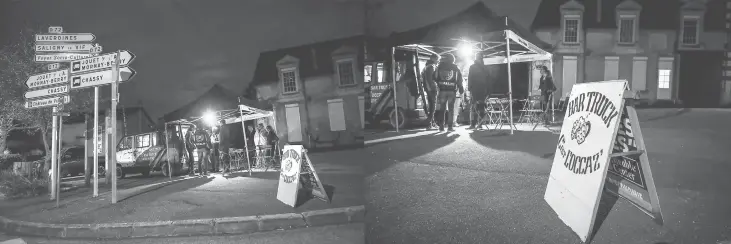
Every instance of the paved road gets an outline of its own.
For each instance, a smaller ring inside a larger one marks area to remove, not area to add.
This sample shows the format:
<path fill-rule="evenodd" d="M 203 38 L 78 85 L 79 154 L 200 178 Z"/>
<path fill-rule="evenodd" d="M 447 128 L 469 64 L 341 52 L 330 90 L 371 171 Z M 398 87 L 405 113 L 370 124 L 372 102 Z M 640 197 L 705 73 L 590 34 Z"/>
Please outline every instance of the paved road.
<path fill-rule="evenodd" d="M 243 243 L 250 244 L 281 244 L 285 243 L 290 244 L 360 244 L 364 243 L 364 224 L 348 224 L 350 225 L 330 226 L 282 231 L 266 232 L 244 235 L 210 236 L 188 237 L 162 238 L 153 238 L 135 239 L 103 241 L 93 240 L 65 240 L 23 237 L 22 239 L 29 244 L 90 244 L 95 243 L 118 244 L 195 244 L 221 243 L 224 244 L 228 243 L 235 244 Z M 17 238 L 13 236 L 5 236 L 0 232 L 0 242 Z"/>
<path fill-rule="evenodd" d="M 455 133 L 433 135 L 369 145 L 371 159 L 366 168 L 368 243 L 580 243 L 578 237 L 560 221 L 543 199 L 546 184 L 558 135 L 546 132 L 520 132 L 512 136 L 502 136 L 487 132 L 459 131 Z M 664 226 L 657 226 L 645 215 L 625 200 L 618 200 L 597 233 L 593 243 L 653 244 L 668 243 L 719 243 L 731 240 L 731 179 L 728 175 L 731 170 L 731 112 L 724 111 L 661 110 L 641 111 L 640 115 L 665 222 Z"/>

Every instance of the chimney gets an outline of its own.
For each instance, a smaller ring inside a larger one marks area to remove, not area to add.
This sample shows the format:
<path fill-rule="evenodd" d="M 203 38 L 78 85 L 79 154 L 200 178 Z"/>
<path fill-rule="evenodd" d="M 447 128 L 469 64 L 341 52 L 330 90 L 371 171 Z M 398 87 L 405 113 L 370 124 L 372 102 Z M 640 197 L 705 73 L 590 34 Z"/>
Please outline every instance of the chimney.
<path fill-rule="evenodd" d="M 597 2 L 597 14 L 596 12 L 597 23 L 601 23 L 602 21 L 602 9 L 603 1 L 601 0 L 596 0 Z"/>

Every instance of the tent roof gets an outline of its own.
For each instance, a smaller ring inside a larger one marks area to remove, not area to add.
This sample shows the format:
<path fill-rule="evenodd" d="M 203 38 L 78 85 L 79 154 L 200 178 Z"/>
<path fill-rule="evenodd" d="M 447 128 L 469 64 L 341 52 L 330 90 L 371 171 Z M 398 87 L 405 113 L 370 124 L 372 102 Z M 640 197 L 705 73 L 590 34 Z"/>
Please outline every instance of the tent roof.
<path fill-rule="evenodd" d="M 393 33 L 389 38 L 389 44 L 393 46 L 399 46 L 411 44 L 421 44 L 436 47 L 444 47 L 453 48 L 459 45 L 461 41 L 457 39 L 468 40 L 472 42 L 505 42 L 504 30 L 510 30 L 527 41 L 542 49 L 546 49 L 552 46 L 538 39 L 535 35 L 506 17 L 498 16 L 483 3 L 479 2 L 470 7 L 454 15 L 437 22 L 419 28 L 397 33 Z"/>
<path fill-rule="evenodd" d="M 167 122 L 194 117 L 200 117 L 205 110 L 218 111 L 236 109 L 239 103 L 239 97 L 217 84 L 215 84 L 206 92 L 193 101 L 183 106 L 178 109 L 164 115 L 162 119 Z M 251 101 L 247 99 L 240 102 L 254 106 L 260 106 L 259 102 Z"/>

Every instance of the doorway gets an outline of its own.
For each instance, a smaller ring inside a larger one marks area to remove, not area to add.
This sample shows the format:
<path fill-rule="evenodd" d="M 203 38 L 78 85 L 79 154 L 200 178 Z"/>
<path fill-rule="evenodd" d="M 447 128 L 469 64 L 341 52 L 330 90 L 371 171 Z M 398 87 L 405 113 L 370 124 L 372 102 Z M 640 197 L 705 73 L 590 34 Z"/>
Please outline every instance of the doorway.
<path fill-rule="evenodd" d="M 679 68 L 679 84 L 678 86 L 679 98 L 687 107 L 702 108 L 718 107 L 720 104 L 721 77 L 722 71 L 722 62 L 724 58 L 723 53 L 718 51 L 680 51 Z"/>

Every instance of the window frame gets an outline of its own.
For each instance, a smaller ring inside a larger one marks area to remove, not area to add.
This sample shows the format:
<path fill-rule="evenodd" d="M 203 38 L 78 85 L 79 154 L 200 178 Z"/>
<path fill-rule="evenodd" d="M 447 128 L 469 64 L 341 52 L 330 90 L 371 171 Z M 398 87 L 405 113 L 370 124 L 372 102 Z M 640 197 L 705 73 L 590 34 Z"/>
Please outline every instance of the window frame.
<path fill-rule="evenodd" d="M 338 82 L 338 86 L 341 87 L 351 87 L 357 85 L 356 75 L 356 71 L 355 59 L 353 58 L 347 58 L 343 59 L 340 59 L 335 61 L 335 65 L 336 75 Z M 347 63 L 349 62 L 350 64 L 350 70 L 351 74 L 352 82 L 351 84 L 343 84 L 343 81 L 341 75 L 341 66 L 343 63 Z"/>
<path fill-rule="evenodd" d="M 297 67 L 286 67 L 284 68 L 280 68 L 279 71 L 280 83 L 282 87 L 281 92 L 282 90 L 282 94 L 295 94 L 299 92 L 299 88 L 298 84 L 299 78 L 299 71 Z M 294 91 L 287 91 L 285 81 L 284 74 L 291 72 L 292 72 L 294 77 Z"/>
<path fill-rule="evenodd" d="M 119 151 L 133 149 L 134 147 L 135 140 L 133 139 L 136 137 L 132 136 L 126 136 L 128 137 L 124 137 L 118 142 L 117 146 L 117 150 Z M 129 147 L 122 147 L 124 144 L 125 140 L 130 140 L 131 138 L 131 142 Z"/>
<path fill-rule="evenodd" d="M 618 21 L 617 24 L 618 25 L 617 32 L 617 43 L 620 44 L 635 44 L 637 39 L 638 19 L 636 15 L 619 15 Z M 628 41 L 623 41 L 622 38 L 623 30 L 624 30 L 623 26 L 623 21 L 630 21 L 632 22 L 631 27 L 631 29 L 629 33 L 631 33 L 631 39 Z"/>
<path fill-rule="evenodd" d="M 581 36 L 581 19 L 579 15 L 564 15 L 562 21 L 563 28 L 562 35 L 562 42 L 566 44 L 579 44 L 581 41 L 580 34 Z M 568 33 L 569 28 L 568 22 L 570 21 L 576 21 L 575 41 L 568 41 L 567 35 Z"/>
<path fill-rule="evenodd" d="M 679 36 L 681 46 L 695 46 L 700 44 L 701 21 L 700 16 L 687 15 L 682 17 L 681 21 L 680 32 L 680 38 Z M 695 32 L 694 43 L 686 43 L 684 38 L 686 34 L 686 21 L 695 21 Z"/>
<path fill-rule="evenodd" d="M 141 135 L 136 135 L 134 138 L 134 148 L 140 148 L 151 147 L 152 145 L 152 138 L 150 134 L 143 134 Z M 145 146 L 140 144 L 144 144 L 145 143 L 141 143 L 140 138 L 144 138 L 147 137 L 147 145 Z"/>
<path fill-rule="evenodd" d="M 670 90 L 672 89 L 673 75 L 673 71 L 675 63 L 674 62 L 674 58 L 670 57 L 660 57 L 658 60 L 657 74 L 658 74 L 657 78 L 658 84 L 658 89 L 665 89 Z M 668 71 L 667 77 L 668 81 L 663 81 L 660 79 L 666 76 L 662 75 L 662 71 Z M 663 69 L 659 67 L 664 63 L 669 64 L 669 66 L 668 64 L 669 69 Z M 664 87 L 660 85 L 664 83 L 668 86 Z"/>

